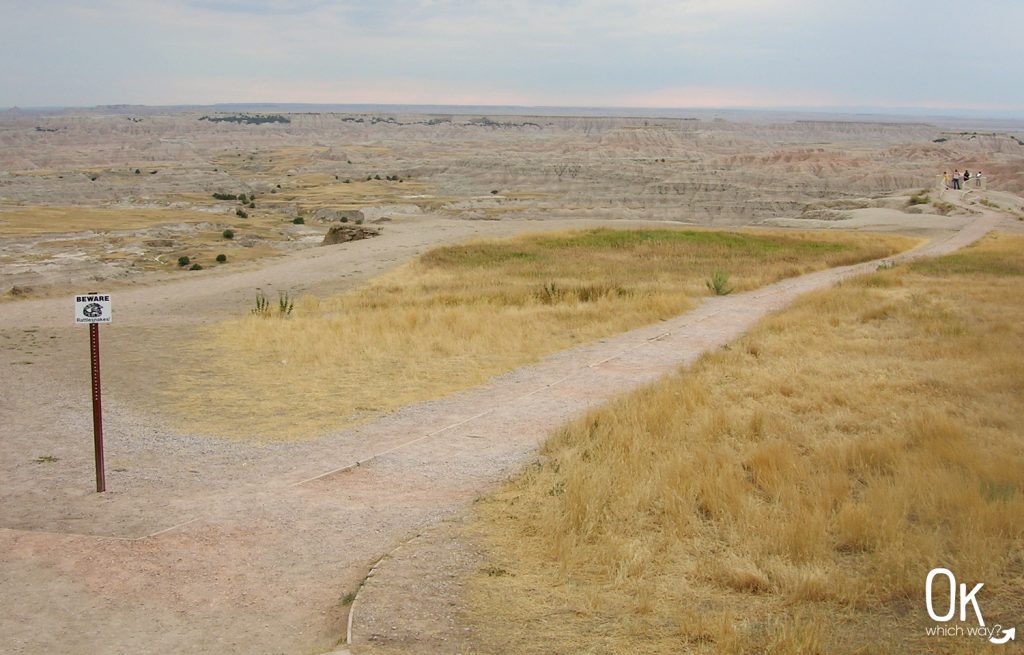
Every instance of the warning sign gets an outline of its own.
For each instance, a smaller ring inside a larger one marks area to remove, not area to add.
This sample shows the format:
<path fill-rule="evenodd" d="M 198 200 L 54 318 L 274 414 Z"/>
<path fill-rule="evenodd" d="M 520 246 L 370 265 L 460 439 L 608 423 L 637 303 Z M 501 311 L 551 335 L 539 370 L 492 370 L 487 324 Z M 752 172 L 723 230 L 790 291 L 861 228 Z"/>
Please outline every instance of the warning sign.
<path fill-rule="evenodd" d="M 74 296 L 75 312 L 75 324 L 99 323 L 112 323 L 111 295 L 91 293 Z"/>

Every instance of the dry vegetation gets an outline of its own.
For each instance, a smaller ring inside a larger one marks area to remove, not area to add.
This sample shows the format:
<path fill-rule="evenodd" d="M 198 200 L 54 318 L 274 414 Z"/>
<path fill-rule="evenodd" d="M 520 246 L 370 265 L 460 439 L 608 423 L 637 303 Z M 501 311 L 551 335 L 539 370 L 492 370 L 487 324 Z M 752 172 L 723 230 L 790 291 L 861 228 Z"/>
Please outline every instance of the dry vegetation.
<path fill-rule="evenodd" d="M 907 238 L 866 234 L 737 232 L 666 230 L 635 231 L 599 230 L 545 234 L 438 249 L 358 290 L 331 299 L 302 298 L 289 317 L 254 315 L 225 322 L 203 331 L 182 354 L 181 367 L 163 402 L 193 429 L 235 436 L 304 437 L 341 427 L 374 413 L 474 386 L 496 375 L 567 347 L 679 314 L 707 292 L 705 279 L 718 270 L 731 274 L 730 285 L 740 291 L 815 269 L 885 256 L 913 244 Z"/>
<path fill-rule="evenodd" d="M 949 257 L 879 272 L 804 299 L 793 308 L 769 318 L 733 346 L 708 355 L 690 370 L 623 398 L 566 426 L 549 439 L 540 462 L 479 505 L 477 529 L 491 549 L 491 564 L 474 576 L 467 620 L 477 628 L 482 652 L 549 653 L 820 653 L 1005 652 L 978 639 L 925 637 L 924 579 L 931 567 L 948 567 L 965 583 L 985 582 L 979 601 L 988 625 L 1018 626 L 1024 605 L 1024 329 L 1024 238 L 1002 235 Z"/>

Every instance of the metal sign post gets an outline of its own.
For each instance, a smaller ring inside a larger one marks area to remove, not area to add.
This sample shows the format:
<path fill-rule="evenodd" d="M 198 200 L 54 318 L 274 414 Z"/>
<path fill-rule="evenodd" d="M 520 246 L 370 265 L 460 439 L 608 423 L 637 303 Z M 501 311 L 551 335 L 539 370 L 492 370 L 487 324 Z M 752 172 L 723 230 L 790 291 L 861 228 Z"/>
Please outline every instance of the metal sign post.
<path fill-rule="evenodd" d="M 112 322 L 111 300 L 109 294 L 89 293 L 75 296 L 75 324 L 89 324 L 91 368 L 91 388 L 94 435 L 94 445 L 97 492 L 106 492 L 104 456 L 101 390 L 99 324 Z"/>
<path fill-rule="evenodd" d="M 105 492 L 106 488 L 103 443 L 103 434 L 101 389 L 99 335 L 99 325 L 92 322 L 89 326 L 90 337 L 92 406 L 94 433 L 94 444 L 97 492 Z"/>

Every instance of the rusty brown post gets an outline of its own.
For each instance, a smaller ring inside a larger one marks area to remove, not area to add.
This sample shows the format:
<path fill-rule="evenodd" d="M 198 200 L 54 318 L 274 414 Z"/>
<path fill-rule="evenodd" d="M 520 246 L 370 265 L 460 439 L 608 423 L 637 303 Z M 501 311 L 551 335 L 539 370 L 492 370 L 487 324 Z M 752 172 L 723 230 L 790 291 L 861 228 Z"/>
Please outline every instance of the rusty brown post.
<path fill-rule="evenodd" d="M 101 391 L 100 369 L 99 325 L 95 323 L 89 324 L 91 361 L 92 389 L 92 400 L 96 478 L 97 492 L 106 492 L 105 480 Z"/>

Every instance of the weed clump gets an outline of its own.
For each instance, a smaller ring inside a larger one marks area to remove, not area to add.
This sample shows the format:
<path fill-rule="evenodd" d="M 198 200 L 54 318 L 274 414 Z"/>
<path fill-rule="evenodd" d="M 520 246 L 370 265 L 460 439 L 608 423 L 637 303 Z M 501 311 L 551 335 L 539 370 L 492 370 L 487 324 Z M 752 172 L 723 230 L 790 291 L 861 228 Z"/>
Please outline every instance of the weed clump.
<path fill-rule="evenodd" d="M 730 275 L 723 271 L 715 271 L 705 282 L 706 287 L 715 295 L 721 296 L 730 294 L 733 290 L 729 283 Z"/>
<path fill-rule="evenodd" d="M 261 290 L 257 294 L 254 307 L 250 313 L 254 315 L 265 317 L 269 317 L 275 315 L 270 302 Z M 277 305 L 277 316 L 284 318 L 290 316 L 294 308 L 294 303 L 287 292 L 280 292 Z"/>
<path fill-rule="evenodd" d="M 230 229 L 225 229 L 222 233 L 222 237 L 229 240 L 233 239 L 235 235 L 234 231 Z"/>
<path fill-rule="evenodd" d="M 184 267 L 189 265 L 191 261 L 189 256 L 180 256 L 177 261 L 178 267 Z"/>

